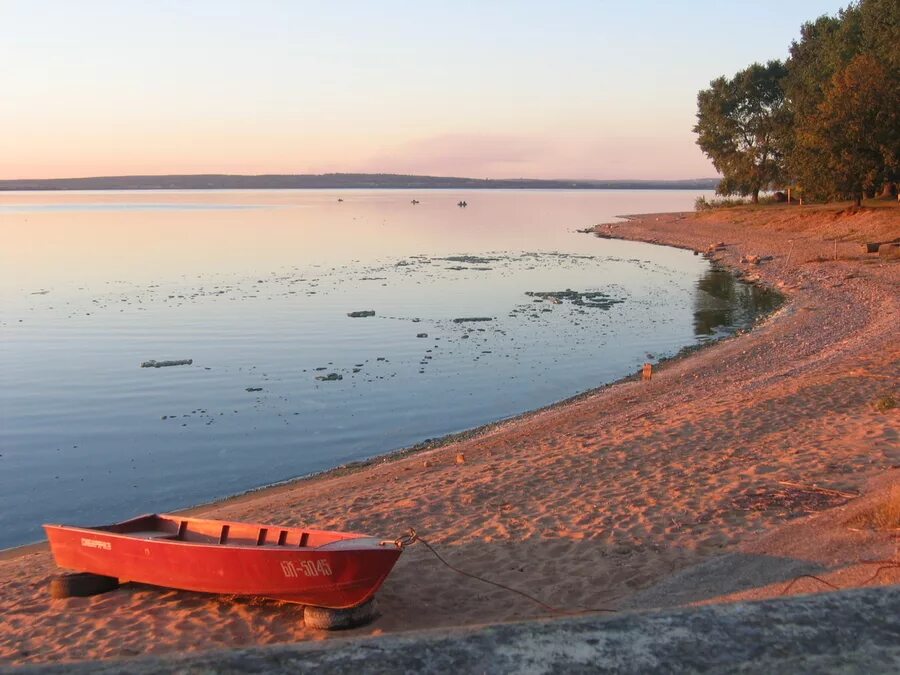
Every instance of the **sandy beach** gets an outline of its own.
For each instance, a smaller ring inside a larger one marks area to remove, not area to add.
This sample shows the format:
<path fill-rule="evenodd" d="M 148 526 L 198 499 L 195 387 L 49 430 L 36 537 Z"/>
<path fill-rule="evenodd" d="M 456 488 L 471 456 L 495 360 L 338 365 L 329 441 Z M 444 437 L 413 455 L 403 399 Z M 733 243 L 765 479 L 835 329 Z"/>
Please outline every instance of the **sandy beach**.
<path fill-rule="evenodd" d="M 813 592 L 865 584 L 900 583 L 897 530 L 879 529 L 875 517 L 886 501 L 900 502 L 900 408 L 879 409 L 877 401 L 900 397 L 900 258 L 863 253 L 861 243 L 900 237 L 900 207 L 887 205 L 876 209 L 786 206 L 681 214 L 652 214 L 597 228 L 597 234 L 708 251 L 714 260 L 786 295 L 785 304 L 753 330 L 659 365 L 650 382 L 630 379 L 431 450 L 265 490 L 196 510 L 212 517 L 365 532 L 392 539 L 413 527 L 454 566 L 526 591 L 565 611 L 636 609 Z M 213 597 L 131 584 L 96 597 L 51 600 L 46 586 L 57 570 L 46 548 L 33 546 L 0 559 L 0 665 L 132 656 L 329 638 L 303 627 L 301 607 L 259 599 Z M 349 634 L 371 634 L 518 620 L 550 614 L 524 597 L 452 573 L 419 544 L 407 549 L 379 595 L 380 619 Z"/>

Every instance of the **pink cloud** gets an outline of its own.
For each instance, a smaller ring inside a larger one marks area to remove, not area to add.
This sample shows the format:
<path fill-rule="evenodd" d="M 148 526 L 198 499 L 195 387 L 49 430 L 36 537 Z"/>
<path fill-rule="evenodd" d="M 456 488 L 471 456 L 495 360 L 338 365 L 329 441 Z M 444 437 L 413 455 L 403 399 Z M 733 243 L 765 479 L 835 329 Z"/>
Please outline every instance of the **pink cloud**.
<path fill-rule="evenodd" d="M 684 178 L 714 176 L 715 172 L 688 135 L 675 138 L 648 136 L 595 136 L 584 134 L 559 132 L 552 137 L 481 133 L 458 133 L 437 135 L 402 144 L 377 152 L 362 164 L 361 171 L 500 178 L 532 177 L 539 178 L 587 178 L 604 179 L 627 178 Z"/>
<path fill-rule="evenodd" d="M 380 151 L 365 161 L 361 170 L 370 171 L 421 174 L 449 175 L 473 177 L 513 177 L 535 174 L 553 153 L 550 144 L 543 140 L 514 135 L 478 133 L 454 133 L 433 136 L 402 144 L 397 147 Z"/>

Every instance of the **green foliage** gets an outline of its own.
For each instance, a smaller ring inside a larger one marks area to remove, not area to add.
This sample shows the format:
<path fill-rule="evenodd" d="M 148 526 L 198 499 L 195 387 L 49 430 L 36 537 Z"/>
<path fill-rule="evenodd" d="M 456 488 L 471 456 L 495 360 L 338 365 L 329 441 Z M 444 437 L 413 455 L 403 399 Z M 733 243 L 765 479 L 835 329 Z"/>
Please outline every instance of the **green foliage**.
<path fill-rule="evenodd" d="M 864 194 L 871 193 L 884 182 L 892 180 L 900 163 L 900 88 L 890 81 L 886 67 L 871 54 L 860 54 L 852 59 L 848 65 L 833 76 L 822 101 L 797 132 L 804 146 L 816 150 L 822 169 L 818 191 L 830 197 L 853 196 L 859 203 Z"/>
<path fill-rule="evenodd" d="M 752 197 L 756 203 L 760 191 L 771 186 L 779 179 L 781 171 L 780 140 L 786 133 L 788 119 L 784 105 L 784 93 L 780 83 L 786 72 L 784 64 L 778 61 L 771 61 L 764 65 L 756 63 L 737 73 L 731 80 L 721 77 L 712 81 L 709 89 L 699 91 L 697 121 L 694 130 L 698 135 L 697 143 L 724 177 L 716 191 L 724 195 L 735 194 Z"/>
<path fill-rule="evenodd" d="M 889 70 L 895 74 L 900 70 L 900 4 L 895 0 L 865 0 L 859 4 L 860 20 L 860 48 L 863 53 L 869 53 L 883 63 Z"/>
<path fill-rule="evenodd" d="M 754 205 L 754 201 L 742 198 L 724 197 L 709 199 L 702 195 L 695 199 L 694 206 L 695 211 L 701 211 Z M 785 203 L 775 198 L 772 194 L 764 196 L 760 196 L 755 205 L 772 205 Z"/>
<path fill-rule="evenodd" d="M 723 198 L 709 199 L 701 195 L 695 199 L 694 205 L 695 211 L 700 211 L 717 209 L 722 208 L 730 208 L 740 206 L 745 206 L 749 204 L 748 200 L 737 198 Z"/>
<path fill-rule="evenodd" d="M 793 183 L 802 186 L 805 194 L 813 198 L 826 199 L 851 197 L 859 201 L 864 193 L 871 193 L 880 185 L 898 180 L 900 143 L 898 139 L 897 108 L 900 84 L 900 4 L 896 0 L 863 0 L 844 9 L 835 17 L 824 16 L 801 27 L 801 39 L 791 45 L 784 85 L 791 122 L 791 131 L 784 144 L 786 173 Z"/>
<path fill-rule="evenodd" d="M 698 94 L 698 143 L 724 177 L 718 191 L 722 194 L 759 195 L 759 190 L 776 184 L 791 185 L 811 199 L 853 198 L 859 203 L 863 196 L 900 181 L 900 2 L 896 0 L 860 0 L 832 16 L 824 16 L 802 25 L 800 39 L 791 44 L 787 63 L 754 64 L 731 79 L 720 78 Z"/>
<path fill-rule="evenodd" d="M 802 132 L 824 98 L 826 86 L 836 72 L 853 57 L 858 41 L 858 13 L 852 7 L 841 11 L 837 17 L 823 16 L 802 26 L 800 41 L 791 43 L 790 56 L 786 64 L 788 73 L 784 81 L 788 109 L 791 116 L 791 132 L 787 136 L 785 147 L 787 176 L 795 183 L 804 187 L 805 194 L 811 198 L 827 198 L 821 187 L 827 180 L 827 171 L 821 150 L 802 137 Z"/>
<path fill-rule="evenodd" d="M 800 41 L 791 43 L 790 56 L 786 64 L 788 72 L 784 84 L 792 112 L 801 115 L 811 114 L 824 97 L 824 93 L 828 83 L 835 73 L 847 64 L 858 51 L 860 30 L 859 11 L 855 6 L 840 11 L 837 17 L 823 16 L 802 26 Z"/>

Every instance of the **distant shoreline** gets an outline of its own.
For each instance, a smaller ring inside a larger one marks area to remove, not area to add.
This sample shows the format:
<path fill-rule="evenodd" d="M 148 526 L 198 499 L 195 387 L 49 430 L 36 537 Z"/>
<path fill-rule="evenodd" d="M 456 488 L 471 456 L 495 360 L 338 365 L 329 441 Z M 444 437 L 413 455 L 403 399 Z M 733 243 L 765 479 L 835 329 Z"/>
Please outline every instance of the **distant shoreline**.
<path fill-rule="evenodd" d="M 585 190 L 622 189 L 716 189 L 719 178 L 709 178 L 678 180 L 641 180 L 483 179 L 392 174 L 360 174 L 336 173 L 332 174 L 295 174 L 235 175 L 219 174 L 104 176 L 75 178 L 33 179 L 12 179 L 0 180 L 0 191 L 149 190 L 217 190 L 240 189 L 493 189 L 562 189 Z"/>

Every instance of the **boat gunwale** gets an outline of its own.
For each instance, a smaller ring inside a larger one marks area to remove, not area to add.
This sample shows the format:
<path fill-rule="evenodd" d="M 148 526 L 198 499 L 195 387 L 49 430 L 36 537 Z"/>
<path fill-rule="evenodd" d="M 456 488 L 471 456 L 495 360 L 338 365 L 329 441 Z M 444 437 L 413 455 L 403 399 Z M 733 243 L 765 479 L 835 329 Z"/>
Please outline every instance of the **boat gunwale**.
<path fill-rule="evenodd" d="M 46 523 L 41 526 L 46 530 L 51 529 L 91 535 L 98 535 L 147 544 L 164 544 L 195 548 L 205 547 L 216 550 L 230 549 L 236 551 L 277 552 L 326 552 L 330 554 L 403 549 L 392 541 L 379 539 L 370 535 L 343 531 L 310 529 L 299 526 L 286 526 L 267 524 L 176 516 L 170 514 L 148 513 L 116 523 L 97 526 L 79 526 L 54 523 Z M 211 523 L 223 525 L 239 525 L 256 528 L 291 530 L 320 535 L 341 535 L 330 541 L 317 547 L 303 546 L 287 546 L 282 544 L 222 543 L 169 538 L 172 536 L 148 537 L 133 536 L 135 533 L 110 531 L 102 528 L 125 525 L 146 518 L 159 518 L 180 521 Z M 323 548 L 339 541 L 351 542 L 360 539 L 369 543 L 357 547 Z M 51 550 L 54 544 L 50 541 Z"/>

